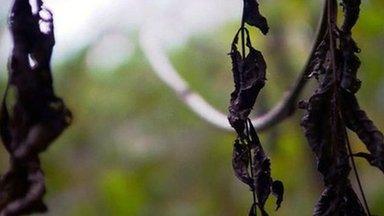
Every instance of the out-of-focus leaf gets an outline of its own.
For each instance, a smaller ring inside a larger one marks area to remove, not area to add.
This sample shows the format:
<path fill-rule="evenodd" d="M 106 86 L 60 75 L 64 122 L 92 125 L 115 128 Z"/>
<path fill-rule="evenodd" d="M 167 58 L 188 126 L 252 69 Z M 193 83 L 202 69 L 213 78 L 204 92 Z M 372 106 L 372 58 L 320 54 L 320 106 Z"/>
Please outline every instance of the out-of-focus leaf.
<path fill-rule="evenodd" d="M 272 184 L 272 194 L 277 198 L 276 203 L 276 210 L 278 210 L 281 206 L 282 200 L 283 202 L 284 192 L 284 186 L 282 182 L 278 180 L 275 180 Z"/>

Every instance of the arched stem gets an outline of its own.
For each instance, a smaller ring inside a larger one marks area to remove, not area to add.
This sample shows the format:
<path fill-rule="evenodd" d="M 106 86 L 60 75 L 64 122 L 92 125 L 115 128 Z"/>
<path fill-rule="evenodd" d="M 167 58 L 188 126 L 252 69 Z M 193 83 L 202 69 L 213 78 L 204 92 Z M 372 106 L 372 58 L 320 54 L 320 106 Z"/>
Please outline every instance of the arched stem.
<path fill-rule="evenodd" d="M 155 32 L 153 32 L 151 26 L 146 26 L 144 25 L 140 32 L 139 39 L 140 45 L 152 68 L 154 73 L 170 88 L 176 93 L 180 99 L 185 104 L 202 119 L 216 127 L 228 131 L 233 131 L 227 119 L 227 115 L 216 109 L 211 105 L 198 93 L 192 90 L 187 83 L 179 74 L 170 61 L 165 51 L 161 46 L 161 42 L 157 37 Z M 257 131 L 265 130 L 281 122 L 293 114 L 296 109 L 297 102 L 308 80 L 308 76 L 312 59 L 316 49 L 323 37 L 326 31 L 327 23 L 327 19 L 326 6 L 324 6 L 323 12 L 319 24 L 314 44 L 306 62 L 294 85 L 290 90 L 286 92 L 280 101 L 269 111 L 265 114 L 252 119 L 252 123 Z"/>

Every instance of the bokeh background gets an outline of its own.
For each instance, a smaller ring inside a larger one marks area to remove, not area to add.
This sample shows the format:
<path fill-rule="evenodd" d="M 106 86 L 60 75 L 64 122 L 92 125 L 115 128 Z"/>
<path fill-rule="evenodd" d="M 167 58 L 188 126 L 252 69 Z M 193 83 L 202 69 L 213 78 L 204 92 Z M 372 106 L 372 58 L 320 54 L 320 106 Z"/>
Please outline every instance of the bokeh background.
<path fill-rule="evenodd" d="M 46 176 L 48 191 L 46 199 L 51 211 L 46 215 L 69 216 L 107 215 L 126 216 L 202 216 L 209 215 L 232 216 L 247 215 L 251 200 L 251 195 L 247 188 L 234 177 L 231 166 L 232 144 L 235 135 L 212 126 L 195 115 L 153 72 L 139 44 L 139 33 L 142 28 L 154 28 L 172 62 L 191 87 L 221 111 L 226 112 L 230 93 L 233 88 L 230 61 L 227 55 L 232 38 L 239 25 L 242 5 L 240 0 L 81 0 L 45 0 L 55 14 L 56 36 L 57 44 L 54 55 L 53 64 L 56 92 L 63 97 L 75 115 L 74 124 L 41 156 Z M 271 33 L 266 37 L 253 30 L 252 38 L 254 45 L 264 52 L 268 65 L 268 82 L 258 102 L 256 109 L 260 114 L 277 102 L 287 88 L 292 85 L 310 50 L 321 8 L 321 0 L 263 0 L 261 9 L 270 21 Z M 298 110 L 294 116 L 275 127 L 260 134 L 262 142 L 272 160 L 273 176 L 284 181 L 286 188 L 285 200 L 281 209 L 272 215 L 290 216 L 295 215 L 310 215 L 322 188 L 321 178 L 316 171 L 313 156 L 304 138 L 299 122 L 303 112 Z M 359 100 L 380 129 L 384 130 L 384 60 L 384 0 L 363 0 L 361 18 L 353 33 L 361 49 L 362 64 L 359 76 L 363 81 L 363 87 L 358 94 Z M 363 161 L 357 161 L 371 209 L 377 215 L 384 215 L 384 176 L 376 169 L 370 167 Z M 3 90 L 7 79 L 6 63 L 11 46 L 7 25 L 7 15 L 11 0 L 0 0 L 0 82 Z M 0 148 L 0 168 L 3 173 L 8 165 L 8 155 Z M 351 134 L 354 151 L 366 150 L 355 135 Z M 303 95 L 303 99 L 314 89 L 309 85 Z M 272 209 L 275 201 L 272 197 L 268 202 L 268 209 Z"/>

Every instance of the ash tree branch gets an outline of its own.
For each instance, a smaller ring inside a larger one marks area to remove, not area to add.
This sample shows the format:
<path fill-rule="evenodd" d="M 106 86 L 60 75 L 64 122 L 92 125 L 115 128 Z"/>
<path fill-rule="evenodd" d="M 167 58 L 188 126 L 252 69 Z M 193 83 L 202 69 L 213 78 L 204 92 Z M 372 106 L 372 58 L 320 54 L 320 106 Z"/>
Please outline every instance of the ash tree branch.
<path fill-rule="evenodd" d="M 165 51 L 161 45 L 161 40 L 157 38 L 156 32 L 153 31 L 150 25 L 142 27 L 139 37 L 140 45 L 154 72 L 179 98 L 186 105 L 197 115 L 203 120 L 220 129 L 227 131 L 234 131 L 227 119 L 227 115 L 221 112 L 208 103 L 200 94 L 192 90 L 184 79 L 179 74 L 170 61 Z M 310 68 L 310 63 L 312 60 L 317 46 L 319 45 L 326 30 L 327 19 L 326 18 L 326 6 L 324 6 L 317 31 L 316 38 L 309 56 L 305 64 L 294 85 L 288 90 L 277 104 L 265 114 L 252 119 L 252 123 L 257 131 L 263 131 L 281 122 L 293 114 L 296 109 L 297 102 L 307 82 Z"/>

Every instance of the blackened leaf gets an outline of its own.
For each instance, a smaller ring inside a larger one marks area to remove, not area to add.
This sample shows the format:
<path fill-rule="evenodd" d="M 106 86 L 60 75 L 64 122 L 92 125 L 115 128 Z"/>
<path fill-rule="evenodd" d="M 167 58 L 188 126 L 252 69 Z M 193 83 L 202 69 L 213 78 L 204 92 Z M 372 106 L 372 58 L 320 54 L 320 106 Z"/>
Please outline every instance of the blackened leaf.
<path fill-rule="evenodd" d="M 235 84 L 236 90 L 232 93 L 231 102 L 229 109 L 229 113 L 228 117 L 229 121 L 239 134 L 243 133 L 246 121 L 253 107 L 260 90 L 264 87 L 265 83 L 266 64 L 264 59 L 261 53 L 253 48 L 249 43 L 250 52 L 244 60 L 239 59 L 239 53 L 233 49 L 231 53 L 232 60 L 233 66 L 233 71 L 235 79 Z"/>
<path fill-rule="evenodd" d="M 384 172 L 384 165 L 383 167 L 384 163 L 382 161 L 378 160 L 371 154 L 366 153 L 362 152 L 360 152 L 355 154 L 352 156 L 359 157 L 366 159 L 369 163 L 369 164 L 378 168 L 383 172 Z"/>
<path fill-rule="evenodd" d="M 313 216 L 331 216 L 335 215 L 342 216 L 365 216 L 366 214 L 364 209 L 357 196 L 348 182 L 345 182 L 345 184 L 342 188 L 338 186 L 334 187 L 330 187 L 326 188 L 322 194 L 320 199 L 316 205 L 314 211 Z"/>
<path fill-rule="evenodd" d="M 19 163 L 15 161 L 11 161 L 11 169 L 1 178 L 0 185 L 0 203 L 1 215 L 13 215 L 30 214 L 36 212 L 45 212 L 47 209 L 42 200 L 42 198 L 45 193 L 45 186 L 43 172 L 39 167 L 40 163 L 37 157 L 29 159 L 28 164 L 23 163 Z"/>
<path fill-rule="evenodd" d="M 254 163 L 252 166 L 254 177 L 255 188 L 259 204 L 259 205 L 262 209 L 271 192 L 272 179 L 271 177 L 270 162 L 269 158 L 267 158 L 264 152 L 260 148 L 256 147 L 254 155 L 253 163 Z"/>
<path fill-rule="evenodd" d="M 365 216 L 367 215 L 362 204 L 361 203 L 357 195 L 350 184 L 351 183 L 348 183 L 346 188 L 345 189 L 345 193 L 344 200 L 345 204 L 342 206 L 345 206 L 345 209 L 346 215 L 359 216 Z"/>
<path fill-rule="evenodd" d="M 361 52 L 360 51 L 355 42 L 349 34 L 342 34 L 342 37 L 340 41 L 340 48 L 342 51 L 342 62 L 343 62 L 341 74 L 342 74 L 341 81 L 341 87 L 345 90 L 349 92 L 354 94 L 355 93 L 359 90 L 361 85 L 361 81 L 357 78 L 357 73 L 361 63 L 359 58 L 358 57 L 355 53 Z"/>
<path fill-rule="evenodd" d="M 283 202 L 284 190 L 284 186 L 282 182 L 277 180 L 275 180 L 272 184 L 272 194 L 277 198 L 276 203 L 276 210 L 278 210 L 281 206 L 282 200 Z"/>
<path fill-rule="evenodd" d="M 233 156 L 233 158 L 232 163 L 235 174 L 237 178 L 246 184 L 253 188 L 253 181 L 249 174 L 248 168 L 250 159 L 249 154 L 250 156 L 249 151 L 247 146 L 243 144 L 240 144 L 237 139 L 234 145 Z"/>
<path fill-rule="evenodd" d="M 309 71 L 311 71 L 310 75 L 309 73 L 309 78 L 314 77 L 317 79 L 318 79 L 320 75 L 324 73 L 325 67 L 324 63 L 326 59 L 327 50 L 328 44 L 328 40 L 323 40 L 317 47 L 312 60 L 310 63 Z"/>
<path fill-rule="evenodd" d="M 238 134 L 242 134 L 244 130 L 245 126 L 244 120 L 241 117 L 235 109 L 235 103 L 239 103 L 238 102 L 239 93 L 241 89 L 241 70 L 243 63 L 242 57 L 240 53 L 237 49 L 237 48 L 236 44 L 238 40 L 238 36 L 239 32 L 238 32 L 232 44 L 232 48 L 230 54 L 230 55 L 232 62 L 232 70 L 235 86 L 235 90 L 231 93 L 231 97 L 229 111 L 228 119 L 232 126 L 236 130 Z"/>
<path fill-rule="evenodd" d="M 11 167 L 0 180 L 0 215 L 8 216 L 29 214 L 46 211 L 47 209 L 43 201 L 45 190 L 45 182 L 38 155 L 47 148 L 63 131 L 71 122 L 72 116 L 62 100 L 54 94 L 50 64 L 52 50 L 54 45 L 53 24 L 52 18 L 44 19 L 40 17 L 40 13 L 33 14 L 28 0 L 15 0 L 10 17 L 10 30 L 13 41 L 13 48 L 9 64 L 10 75 L 2 106 L 0 124 L 3 143 L 10 155 Z M 14 89 L 16 93 L 15 103 L 8 107 L 5 100 L 8 95 L 8 89 Z M 43 33 L 38 25 L 43 22 L 47 23 L 48 30 Z M 42 2 L 38 1 L 38 9 L 41 13 Z M 29 64 L 29 58 L 33 59 L 35 65 Z"/>
<path fill-rule="evenodd" d="M 370 157 L 370 163 L 382 170 L 384 169 L 384 136 L 369 118 L 365 112 L 361 109 L 355 96 L 355 95 L 345 91 L 342 91 L 342 111 L 346 122 L 346 126 L 357 134 L 360 139 L 364 143 L 371 154 Z"/>
<path fill-rule="evenodd" d="M 252 26 L 254 26 L 260 29 L 263 34 L 267 34 L 269 30 L 268 24 L 266 18 L 260 14 L 259 9 L 259 5 L 257 1 L 258 0 L 244 0 L 244 18 L 246 23 Z"/>
<path fill-rule="evenodd" d="M 324 78 L 320 84 L 314 95 L 310 99 L 306 106 L 307 112 L 302 121 L 302 125 L 309 143 L 316 156 L 318 165 L 318 169 L 324 177 L 324 181 L 326 188 L 315 208 L 313 216 L 329 216 L 338 215 L 343 216 L 356 215 L 365 215 L 360 212 L 364 212 L 358 199 L 350 185 L 348 177 L 350 169 L 346 144 L 346 135 L 344 125 L 340 116 L 333 112 L 334 102 L 332 89 L 329 84 L 331 79 Z M 336 138 L 334 134 L 340 134 Z"/>
<path fill-rule="evenodd" d="M 312 150 L 316 156 L 318 165 L 318 169 L 323 175 L 327 175 L 329 171 L 329 164 L 331 164 L 331 156 L 329 153 L 330 146 L 329 148 L 331 138 L 329 133 L 330 125 L 329 121 L 330 111 L 326 109 L 328 108 L 330 101 L 327 99 L 331 96 L 329 90 L 323 93 L 319 89 L 310 99 L 307 104 L 307 113 L 303 118 L 301 124 L 304 129 L 305 135 Z M 323 115 L 319 115 L 320 112 Z"/>
<path fill-rule="evenodd" d="M 360 11 L 360 8 L 361 0 L 343 0 L 342 3 L 344 10 L 345 15 L 344 22 L 342 26 L 342 30 L 347 33 L 349 32 L 349 34 L 351 30 L 356 23 L 358 19 Z"/>
<path fill-rule="evenodd" d="M 254 186 L 256 193 L 258 201 L 258 205 L 261 210 L 264 209 L 265 203 L 269 196 L 271 192 L 272 180 L 271 176 L 270 161 L 266 155 L 262 147 L 258 136 L 251 122 L 248 118 L 247 124 L 252 145 L 253 153 L 252 168 L 251 166 L 253 172 Z"/>
<path fill-rule="evenodd" d="M 360 66 L 360 62 L 359 58 L 352 52 L 344 53 L 344 65 L 341 82 L 341 87 L 345 89 L 347 91 L 353 93 L 355 93 L 360 89 L 361 85 L 361 81 L 357 79 L 357 73 L 358 69 Z"/>
<path fill-rule="evenodd" d="M 331 188 L 326 188 L 323 192 L 320 199 L 315 206 L 313 216 L 320 216 L 335 215 L 336 207 L 333 202 L 334 198 L 335 200 L 336 195 L 333 190 L 329 189 Z"/>

